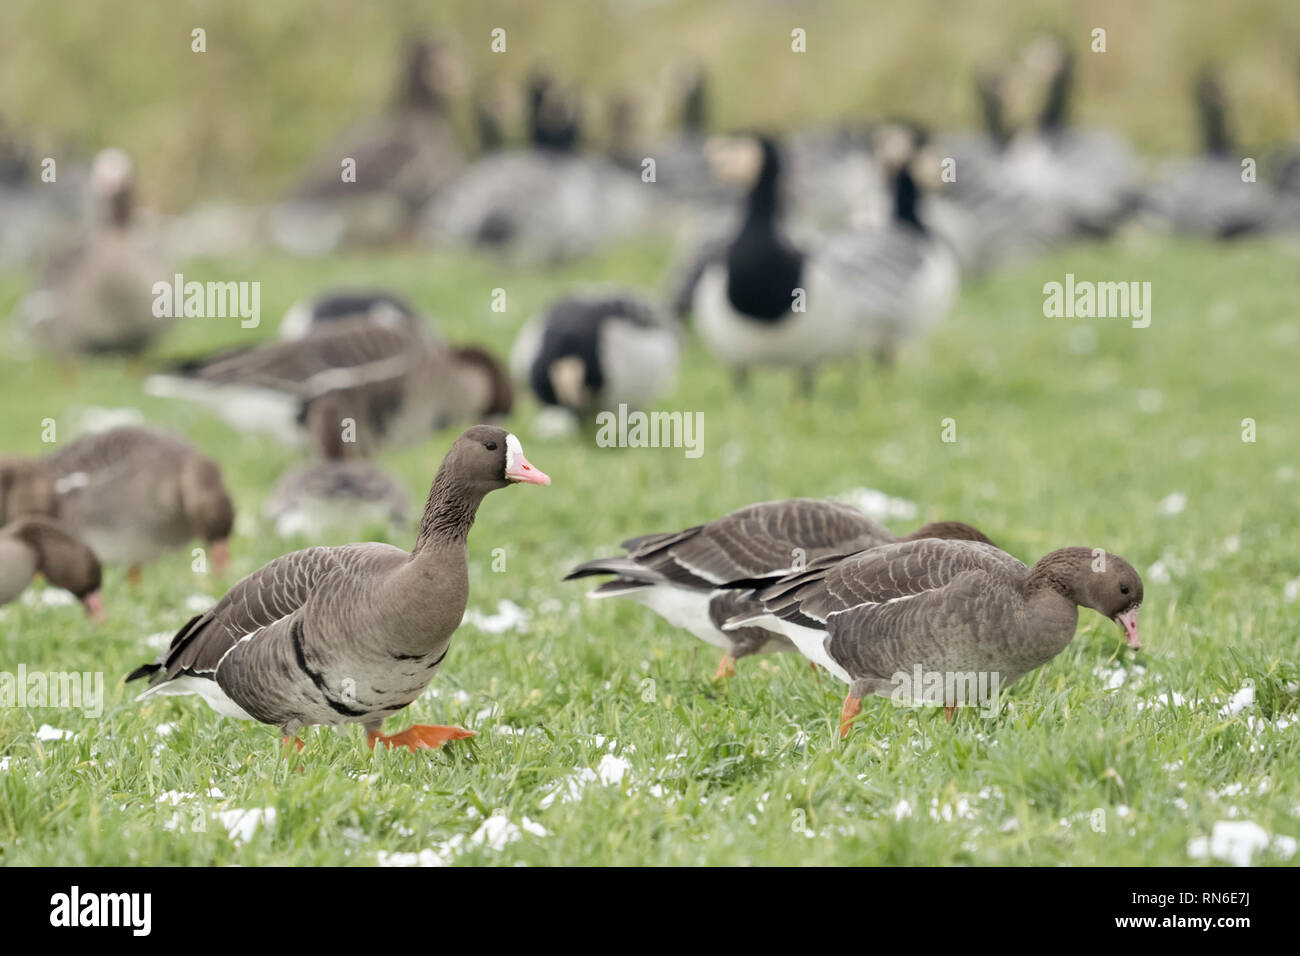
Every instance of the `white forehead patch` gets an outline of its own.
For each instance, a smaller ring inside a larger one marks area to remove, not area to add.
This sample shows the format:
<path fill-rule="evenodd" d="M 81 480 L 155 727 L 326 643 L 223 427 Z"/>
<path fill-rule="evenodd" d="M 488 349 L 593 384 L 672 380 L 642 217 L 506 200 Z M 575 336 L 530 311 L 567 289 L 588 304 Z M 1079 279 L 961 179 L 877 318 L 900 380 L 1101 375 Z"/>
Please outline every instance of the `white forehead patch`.
<path fill-rule="evenodd" d="M 521 444 L 518 438 L 512 433 L 507 433 L 506 440 L 506 473 L 512 471 L 516 460 L 524 457 Z"/>

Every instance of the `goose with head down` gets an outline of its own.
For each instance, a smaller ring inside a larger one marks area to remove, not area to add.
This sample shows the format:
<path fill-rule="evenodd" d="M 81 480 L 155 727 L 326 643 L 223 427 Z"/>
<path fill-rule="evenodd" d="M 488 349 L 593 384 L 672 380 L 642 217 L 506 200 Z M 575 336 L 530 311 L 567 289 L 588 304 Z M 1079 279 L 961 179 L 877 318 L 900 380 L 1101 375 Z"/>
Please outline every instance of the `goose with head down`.
<path fill-rule="evenodd" d="M 97 621 L 105 619 L 101 591 L 102 568 L 93 551 L 56 522 L 47 518 L 32 517 L 19 520 L 0 529 L 0 605 L 7 604 L 21 594 L 37 574 L 42 574 L 51 585 L 69 591 L 83 605 L 87 617 Z"/>
<path fill-rule="evenodd" d="M 1074 547 L 1051 551 L 1030 568 L 992 545 L 980 542 L 931 539 L 901 542 L 847 556 L 830 556 L 759 590 L 755 607 L 727 621 L 726 630 L 757 626 L 776 630 L 793 642 L 804 655 L 850 685 L 841 716 L 841 736 L 846 736 L 866 694 L 897 697 L 906 677 L 921 672 L 926 685 L 942 689 L 942 699 L 931 700 L 914 692 L 906 696 L 944 706 L 950 722 L 957 706 L 982 706 L 995 702 L 999 689 L 1051 660 L 1071 642 L 1077 627 L 1079 605 L 1094 609 L 1120 626 L 1131 648 L 1139 649 L 1138 612 L 1144 598 L 1141 578 L 1125 559 L 1098 549 Z"/>
<path fill-rule="evenodd" d="M 435 475 L 413 552 L 378 542 L 311 548 L 279 557 L 236 584 L 212 609 L 187 621 L 160 658 L 133 671 L 126 680 L 150 677 L 150 687 L 141 695 L 198 694 L 223 715 L 255 720 L 279 728 L 288 743 L 302 726 L 362 723 L 369 743 L 425 750 L 472 734 L 459 727 L 414 725 L 395 735 L 381 734 L 382 721 L 416 701 L 443 663 L 466 608 L 469 588 L 467 538 L 485 495 L 515 483 L 549 485 L 550 479 L 526 459 L 517 438 L 501 428 L 478 424 L 456 439 Z"/>
<path fill-rule="evenodd" d="M 818 499 L 788 499 L 754 504 L 681 532 L 646 535 L 623 542 L 626 555 L 584 562 L 568 574 L 564 580 L 612 574 L 613 578 L 590 593 L 592 598 L 625 597 L 647 606 L 668 621 L 723 651 L 716 676 L 730 675 L 737 659 L 757 653 L 797 651 L 795 645 L 773 628 L 724 629 L 723 624 L 734 616 L 762 607 L 754 601 L 757 590 L 789 573 L 831 555 L 842 555 L 895 542 L 899 539 L 885 527 L 849 505 Z M 911 533 L 903 541 L 934 537 L 989 542 L 981 532 L 961 522 L 934 522 Z"/>

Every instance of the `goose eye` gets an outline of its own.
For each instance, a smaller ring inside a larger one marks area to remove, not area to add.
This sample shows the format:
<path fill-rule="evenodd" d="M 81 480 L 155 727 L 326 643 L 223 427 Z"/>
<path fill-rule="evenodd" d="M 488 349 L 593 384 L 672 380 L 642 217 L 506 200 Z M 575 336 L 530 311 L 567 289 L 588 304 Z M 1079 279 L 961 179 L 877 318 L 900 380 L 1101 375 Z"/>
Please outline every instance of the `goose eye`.
<path fill-rule="evenodd" d="M 485 443 L 484 447 L 489 451 L 493 451 L 497 450 L 497 445 L 494 441 L 490 441 Z"/>
<path fill-rule="evenodd" d="M 1120 589 L 1121 593 L 1126 595 L 1129 594 L 1130 588 L 1126 585 L 1121 585 Z"/>

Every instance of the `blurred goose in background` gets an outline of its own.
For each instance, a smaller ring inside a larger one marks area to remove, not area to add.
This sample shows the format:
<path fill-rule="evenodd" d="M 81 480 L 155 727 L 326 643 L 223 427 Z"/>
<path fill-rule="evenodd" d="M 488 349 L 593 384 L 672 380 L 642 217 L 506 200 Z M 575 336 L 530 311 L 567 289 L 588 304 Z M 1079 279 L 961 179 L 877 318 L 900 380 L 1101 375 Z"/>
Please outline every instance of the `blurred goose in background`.
<path fill-rule="evenodd" d="M 378 324 L 364 317 L 336 321 L 301 339 L 247 347 L 185 362 L 145 380 L 146 391 L 155 396 L 193 401 L 209 408 L 237 430 L 270 434 L 282 442 L 301 446 L 309 433 L 314 434 L 314 416 L 337 413 L 355 423 L 357 451 L 366 456 L 380 448 L 405 446 L 427 440 L 435 431 L 469 420 L 508 414 L 513 396 L 508 373 L 493 357 L 479 348 L 447 346 L 410 331 Z"/>
<path fill-rule="evenodd" d="M 0 460 L 0 527 L 25 516 L 56 516 L 58 512 L 58 493 L 55 488 L 53 477 L 42 462 L 18 456 L 2 456 Z"/>
<path fill-rule="evenodd" d="M 616 409 L 622 403 L 634 408 L 643 407 L 673 390 L 680 348 L 678 333 L 654 304 L 631 295 L 593 293 L 561 299 L 523 324 L 512 349 L 510 363 L 514 380 L 525 383 L 543 405 L 581 416 L 595 410 Z"/>
<path fill-rule="evenodd" d="M 311 299 L 297 302 L 287 311 L 278 328 L 278 337 L 282 340 L 300 339 L 315 332 L 333 327 L 336 323 L 360 318 L 394 330 L 437 337 L 433 324 L 399 294 L 383 291 L 353 290 L 333 290 Z"/>
<path fill-rule="evenodd" d="M 1203 140 L 1203 153 L 1199 157 L 1173 161 L 1162 168 L 1144 196 L 1144 209 L 1162 227 L 1178 234 L 1226 239 L 1261 232 L 1274 216 L 1273 204 L 1275 195 L 1265 182 L 1243 182 L 1242 156 L 1236 154 L 1227 116 L 1227 99 L 1220 78 L 1207 68 L 1198 76 L 1194 90 Z"/>
<path fill-rule="evenodd" d="M 850 686 L 841 714 L 840 737 L 846 737 L 866 695 L 899 696 L 898 674 L 997 674 L 997 682 L 965 687 L 962 697 L 950 681 L 942 690 L 942 700 L 923 697 L 928 685 L 903 698 L 943 706 L 950 723 L 957 707 L 996 704 L 1001 688 L 1051 660 L 1068 646 L 1078 626 L 1078 606 L 1090 607 L 1119 624 L 1131 648 L 1139 648 L 1138 612 L 1144 598 L 1141 577 L 1122 557 L 1105 553 L 1101 570 L 1096 569 L 1097 549 L 1066 547 L 1043 556 L 1032 569 L 988 543 L 929 539 L 892 544 L 848 556 L 824 558 L 759 591 L 760 607 L 745 611 L 723 624 L 727 630 L 758 626 L 776 630 L 795 643 L 802 654 Z"/>
<path fill-rule="evenodd" d="M 272 209 L 270 225 L 273 240 L 288 251 L 300 254 L 321 254 L 351 244 L 386 244 L 405 237 L 423 206 L 456 177 L 464 164 L 464 154 L 457 141 L 449 113 L 447 97 L 459 78 L 459 66 L 450 50 L 436 41 L 414 41 L 409 45 L 394 109 L 387 115 L 362 123 L 322 154 L 291 193 L 288 201 Z M 355 181 L 343 181 L 343 160 L 355 160 Z"/>
<path fill-rule="evenodd" d="M 591 598 L 626 597 L 645 605 L 670 623 L 725 651 L 716 672 L 719 678 L 731 674 L 736 660 L 756 653 L 793 652 L 798 648 L 780 633 L 757 627 L 723 630 L 723 622 L 748 610 L 763 609 L 755 600 L 756 589 L 832 554 L 843 555 L 896 542 L 931 537 L 989 542 L 977 529 L 956 521 L 929 524 L 901 539 L 853 506 L 815 499 L 788 499 L 751 505 L 682 532 L 645 535 L 622 542 L 627 555 L 586 561 L 568 574 L 564 580 L 611 574 L 613 578 L 588 594 Z"/>
<path fill-rule="evenodd" d="M 318 724 L 340 727 L 361 722 L 370 747 L 429 749 L 473 734 L 459 727 L 415 725 L 391 736 L 381 733 L 384 720 L 417 700 L 440 668 L 465 613 L 469 590 L 467 539 L 481 503 L 488 493 L 518 483 L 549 485 L 551 480 L 526 459 L 517 437 L 499 428 L 479 424 L 462 434 L 451 447 L 433 479 L 413 551 L 373 542 L 310 548 L 278 557 L 233 586 L 213 608 L 188 620 L 165 653 L 126 676 L 127 681 L 149 677 L 149 688 L 139 696 L 199 694 L 217 713 L 277 726 L 289 745 L 300 728 Z"/>
<path fill-rule="evenodd" d="M 39 464 L 49 472 L 58 495 L 58 520 L 73 534 L 90 546 L 102 562 L 129 565 L 132 578 L 138 580 L 140 566 L 197 538 L 207 545 L 215 569 L 222 572 L 228 563 L 228 540 L 234 522 L 234 508 L 218 465 L 180 437 L 154 430 L 134 427 L 120 427 L 103 432 L 84 435 L 42 459 Z"/>
<path fill-rule="evenodd" d="M 1015 136 L 1005 154 L 1005 172 L 1033 202 L 1042 204 L 1064 216 L 1079 237 L 1108 235 L 1136 210 L 1140 198 L 1138 161 L 1129 143 L 1116 131 L 1078 128 L 1070 122 L 1070 104 L 1075 82 L 1075 56 L 1058 37 L 1043 37 L 1030 45 L 1024 55 L 1024 71 L 1046 88 L 1043 103 L 1035 126 Z"/>
<path fill-rule="evenodd" d="M 50 585 L 69 591 L 83 606 L 87 617 L 97 621 L 104 620 L 101 586 L 102 573 L 100 563 L 93 551 L 56 522 L 49 519 L 32 517 L 20 520 L 0 528 L 0 606 L 17 598 L 38 574 L 43 575 Z"/>
<path fill-rule="evenodd" d="M 489 249 L 525 261 L 555 264 L 592 251 L 602 242 L 633 231 L 645 222 L 648 198 L 639 179 L 603 157 L 580 154 L 580 111 L 576 101 L 547 76 L 534 76 L 528 86 L 529 148 L 491 153 L 469 166 L 454 184 L 431 202 L 423 221 L 423 231 L 430 243 Z"/>
<path fill-rule="evenodd" d="M 894 126 L 882 128 L 879 153 L 891 182 L 892 216 L 883 228 L 842 234 L 814 245 L 807 253 L 786 239 L 781 228 L 779 193 L 783 162 L 774 142 L 764 136 L 715 140 L 714 161 L 719 175 L 751 182 L 743 225 L 732 239 L 724 259 L 712 259 L 700 270 L 693 297 L 693 312 L 698 333 L 706 349 L 732 368 L 741 383 L 751 365 L 766 365 L 796 369 L 805 393 L 810 391 L 817 366 L 871 349 L 884 361 L 890 361 L 900 340 L 923 332 L 944 317 L 954 302 L 959 284 L 958 263 L 949 248 L 928 230 L 918 216 L 919 187 L 913 173 L 925 139 L 918 131 Z"/>
<path fill-rule="evenodd" d="M 91 172 L 90 191 L 94 208 L 92 226 L 78 238 L 55 248 L 41 267 L 37 288 L 19 304 L 20 321 L 28 337 L 41 349 L 65 357 L 88 355 L 143 352 L 173 325 L 173 317 L 155 315 L 153 285 L 172 277 L 168 264 L 150 248 L 134 225 L 135 172 L 132 161 L 122 149 L 106 149 L 96 156 Z"/>
<path fill-rule="evenodd" d="M 409 519 L 409 500 L 407 491 L 399 481 L 367 459 L 355 457 L 355 444 L 345 441 L 342 409 L 323 410 L 313 418 L 316 431 L 312 444 L 321 451 L 322 459 L 293 467 L 279 479 L 263 507 L 265 516 L 273 522 L 278 536 L 318 538 L 331 528 L 382 525 L 397 530 L 405 528 Z"/>

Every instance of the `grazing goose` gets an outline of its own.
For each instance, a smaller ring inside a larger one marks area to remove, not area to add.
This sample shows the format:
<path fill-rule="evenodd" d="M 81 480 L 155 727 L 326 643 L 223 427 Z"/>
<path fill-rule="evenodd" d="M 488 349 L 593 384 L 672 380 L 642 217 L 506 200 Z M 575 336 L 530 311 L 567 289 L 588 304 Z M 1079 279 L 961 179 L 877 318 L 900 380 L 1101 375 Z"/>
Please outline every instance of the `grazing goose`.
<path fill-rule="evenodd" d="M 58 519 L 74 534 L 90 546 L 102 562 L 128 564 L 132 580 L 139 580 L 139 567 L 169 550 L 182 548 L 196 538 L 206 543 L 215 571 L 224 572 L 229 560 L 228 540 L 234 522 L 234 508 L 217 464 L 180 437 L 152 430 L 127 426 L 82 436 L 42 459 L 59 495 Z"/>
<path fill-rule="evenodd" d="M 24 518 L 0 529 L 0 605 L 7 604 L 21 594 L 37 574 L 42 574 L 49 583 L 72 593 L 84 607 L 86 616 L 99 622 L 104 619 L 101 587 L 101 566 L 93 551 L 55 522 L 46 518 Z"/>
<path fill-rule="evenodd" d="M 628 295 L 591 295 L 565 298 L 526 322 L 517 336 L 511 354 L 511 370 L 516 380 L 526 382 L 538 400 L 548 407 L 560 407 L 580 416 L 592 410 L 615 409 L 621 404 L 641 408 L 673 389 L 680 347 L 677 334 L 655 305 Z"/>
<path fill-rule="evenodd" d="M 359 318 L 364 318 L 378 325 L 401 331 L 429 333 L 433 327 L 403 296 L 384 291 L 336 290 L 295 304 L 287 311 L 278 328 L 278 337 L 283 340 L 295 340 L 322 329 L 331 327 L 333 323 Z"/>
<path fill-rule="evenodd" d="M 757 627 L 726 631 L 721 624 L 746 610 L 757 608 L 753 589 L 829 555 L 842 555 L 900 540 L 884 527 L 851 506 L 817 499 L 787 499 L 748 506 L 702 525 L 679 532 L 648 535 L 624 541 L 625 556 L 592 560 L 576 567 L 564 580 L 611 574 L 615 578 L 588 594 L 593 598 L 628 597 L 650 608 L 666 620 L 724 651 L 717 673 L 719 677 L 729 674 L 736 659 L 756 653 L 795 651 L 796 647 L 777 632 Z M 958 522 L 937 522 L 916 530 L 902 541 L 933 537 L 991 542 L 976 529 Z"/>
<path fill-rule="evenodd" d="M 491 153 L 467 168 L 454 184 L 431 202 L 422 226 L 431 243 L 486 248 L 520 260 L 553 264 L 590 252 L 603 242 L 637 228 L 645 219 L 647 196 L 639 179 L 602 157 L 579 154 L 580 120 L 576 104 L 549 77 L 534 76 L 528 90 L 530 148 Z"/>
<path fill-rule="evenodd" d="M 1226 96 L 1219 78 L 1207 68 L 1197 79 L 1195 92 L 1205 150 L 1200 157 L 1172 162 L 1162 169 L 1157 179 L 1149 188 L 1144 199 L 1146 210 L 1160 225 L 1176 233 L 1193 236 L 1229 239 L 1258 232 L 1265 228 L 1274 215 L 1274 194 L 1265 182 L 1242 182 L 1241 156 L 1236 155 L 1228 124 Z"/>
<path fill-rule="evenodd" d="M 456 439 L 433 480 L 415 547 L 411 553 L 387 544 L 365 543 L 311 548 L 279 557 L 236 584 L 213 608 L 185 623 L 161 658 L 128 674 L 127 681 L 150 676 L 152 685 L 139 697 L 199 693 L 219 714 L 256 720 L 279 728 L 287 745 L 302 726 L 362 723 L 371 747 L 377 742 L 414 751 L 472 735 L 459 727 L 414 725 L 395 735 L 382 735 L 382 722 L 417 699 L 436 673 L 465 612 L 468 593 L 467 538 L 480 504 L 487 493 L 514 483 L 549 485 L 550 479 L 527 461 L 515 436 L 499 428 L 479 424 Z"/>
<path fill-rule="evenodd" d="M 513 396 L 508 374 L 492 356 L 474 347 L 448 347 L 406 330 L 387 327 L 362 317 L 336 321 L 303 339 L 250 347 L 186 362 L 165 373 L 150 376 L 144 385 L 151 395 L 195 401 L 211 409 L 235 429 L 271 434 L 284 443 L 302 445 L 314 415 L 323 414 L 321 399 L 330 398 L 329 408 L 355 423 L 357 451 L 366 456 L 378 448 L 399 447 L 423 441 L 439 429 L 478 418 L 508 414 Z"/>
<path fill-rule="evenodd" d="M 779 631 L 796 644 L 800 652 L 850 685 L 841 716 L 841 736 L 845 737 L 865 695 L 898 696 L 901 676 L 927 675 L 942 675 L 945 712 L 950 723 L 957 707 L 995 703 L 999 689 L 1054 658 L 1075 636 L 1078 606 L 1091 607 L 1120 625 L 1132 649 L 1139 648 L 1138 613 L 1143 597 L 1142 579 L 1124 558 L 1079 546 L 1045 554 L 1032 568 L 985 542 L 930 540 L 901 542 L 843 557 L 829 557 L 762 589 L 757 596 L 763 607 L 737 615 L 723 625 L 728 629 L 761 626 Z M 955 685 L 956 675 L 983 675 L 976 687 Z"/>
<path fill-rule="evenodd" d="M 318 537 L 331 527 L 360 527 L 372 523 L 405 529 L 408 520 L 409 502 L 406 490 L 400 482 L 368 460 L 349 456 L 355 446 L 344 440 L 343 431 L 338 424 L 343 417 L 339 410 L 322 407 L 313 424 L 316 431 L 313 443 L 323 452 L 321 460 L 297 466 L 284 474 L 277 483 L 264 506 L 264 515 L 273 522 L 280 537 L 299 535 Z"/>
<path fill-rule="evenodd" d="M 270 225 L 273 240 L 290 251 L 302 254 L 322 254 L 344 245 L 385 244 L 404 237 L 427 201 L 451 182 L 464 165 L 464 155 L 456 139 L 447 104 L 447 95 L 458 79 L 458 66 L 451 52 L 438 43 L 418 41 L 410 45 L 400 83 L 396 108 L 388 115 L 370 121 L 351 131 L 319 157 L 286 201 L 272 209 Z M 344 181 L 342 164 L 347 158 L 355 161 L 355 180 Z"/>
<path fill-rule="evenodd" d="M 54 252 L 43 266 L 38 289 L 20 303 L 20 319 L 29 337 L 41 349 L 65 356 L 142 352 L 173 325 L 173 317 L 155 315 L 153 285 L 172 276 L 163 259 L 154 255 L 133 225 L 135 179 L 132 160 L 120 149 L 107 149 L 97 155 L 91 172 L 91 192 L 97 220 L 92 231 Z"/>

